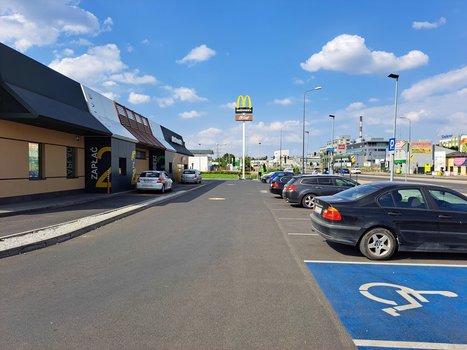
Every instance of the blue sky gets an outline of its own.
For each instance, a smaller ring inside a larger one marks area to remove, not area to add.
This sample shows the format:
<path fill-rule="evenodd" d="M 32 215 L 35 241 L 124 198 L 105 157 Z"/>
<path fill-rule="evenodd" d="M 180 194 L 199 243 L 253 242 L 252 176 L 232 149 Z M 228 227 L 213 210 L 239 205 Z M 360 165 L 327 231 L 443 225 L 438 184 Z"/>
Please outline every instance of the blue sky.
<path fill-rule="evenodd" d="M 218 143 L 222 152 L 241 153 L 242 134 L 240 122 L 235 122 L 233 105 L 238 95 L 249 94 L 253 100 L 254 122 L 247 122 L 247 152 L 254 157 L 259 153 L 270 156 L 279 146 L 281 130 L 283 147 L 295 155 L 301 155 L 303 103 L 304 91 L 321 85 L 321 90 L 308 93 L 306 111 L 309 151 L 316 151 L 331 138 L 332 124 L 329 114 L 335 115 L 335 135 L 358 137 L 360 114 L 364 119 L 363 133 L 365 137 L 392 137 L 393 127 L 395 80 L 386 77 L 391 73 L 400 74 L 398 114 L 412 119 L 412 141 L 438 141 L 444 134 L 467 134 L 467 0 L 431 0 L 351 1 L 337 0 L 279 1 L 271 0 L 245 1 L 109 0 L 0 0 L 0 41 L 125 105 L 182 135 L 189 148 L 216 149 Z M 408 122 L 399 118 L 397 130 L 398 139 L 408 139 Z"/>

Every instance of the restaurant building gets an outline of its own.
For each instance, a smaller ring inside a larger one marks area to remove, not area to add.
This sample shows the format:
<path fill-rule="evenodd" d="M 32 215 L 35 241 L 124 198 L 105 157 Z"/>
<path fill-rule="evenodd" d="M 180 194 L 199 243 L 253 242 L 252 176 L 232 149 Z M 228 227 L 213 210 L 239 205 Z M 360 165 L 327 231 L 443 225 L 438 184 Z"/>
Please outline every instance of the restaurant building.
<path fill-rule="evenodd" d="M 181 136 L 159 125 L 154 132 L 150 120 L 7 46 L 0 43 L 0 200 L 23 200 L 39 196 L 82 191 L 111 193 L 132 189 L 139 173 L 144 170 L 175 165 L 176 169 L 187 167 L 189 153 Z M 167 138 L 174 152 L 173 160 L 167 164 L 165 158 L 167 147 L 160 142 Z M 159 140 L 155 134 L 161 134 Z"/>

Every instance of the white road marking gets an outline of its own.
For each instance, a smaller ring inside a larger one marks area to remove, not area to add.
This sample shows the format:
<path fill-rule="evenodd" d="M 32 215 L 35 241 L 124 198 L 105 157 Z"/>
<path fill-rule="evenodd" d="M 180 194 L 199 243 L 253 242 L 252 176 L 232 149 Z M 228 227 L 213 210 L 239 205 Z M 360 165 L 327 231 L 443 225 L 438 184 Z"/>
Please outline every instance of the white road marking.
<path fill-rule="evenodd" d="M 278 218 L 278 220 L 293 220 L 306 221 L 310 221 L 310 219 L 308 218 Z"/>
<path fill-rule="evenodd" d="M 346 264 L 356 264 L 377 265 L 387 265 L 408 266 L 424 266 L 445 267 L 452 267 L 467 268 L 467 265 L 460 265 L 438 264 L 434 264 L 412 263 L 391 263 L 385 262 L 387 263 L 381 262 L 362 262 L 340 261 L 328 261 L 308 260 L 304 260 L 305 263 L 325 263 Z"/>
<path fill-rule="evenodd" d="M 209 198 L 209 200 L 214 201 L 223 201 L 226 199 L 224 198 L 216 197 L 213 197 Z"/>
<path fill-rule="evenodd" d="M 455 293 L 450 291 L 431 291 L 417 290 L 404 286 L 388 283 L 374 282 L 372 283 L 367 283 L 359 287 L 360 293 L 366 297 L 377 302 L 393 306 L 395 306 L 381 309 L 392 316 L 396 317 L 400 316 L 400 311 L 403 311 L 422 307 L 422 303 L 426 303 L 430 302 L 422 294 L 431 295 L 436 294 L 451 298 L 459 296 Z M 384 287 L 395 288 L 397 293 L 408 302 L 403 305 L 397 305 L 396 301 L 381 298 L 376 296 L 368 290 L 373 287 Z"/>
<path fill-rule="evenodd" d="M 262 190 L 261 189 L 260 193 L 267 193 L 270 191 Z"/>
<path fill-rule="evenodd" d="M 297 236 L 318 236 L 318 234 L 314 233 L 288 233 L 288 235 Z"/>
<path fill-rule="evenodd" d="M 459 344 L 441 343 L 419 342 L 393 341 L 373 340 L 353 339 L 356 346 L 369 347 L 394 348 L 420 349 L 445 349 L 449 350 L 454 349 L 467 349 L 467 344 Z"/>

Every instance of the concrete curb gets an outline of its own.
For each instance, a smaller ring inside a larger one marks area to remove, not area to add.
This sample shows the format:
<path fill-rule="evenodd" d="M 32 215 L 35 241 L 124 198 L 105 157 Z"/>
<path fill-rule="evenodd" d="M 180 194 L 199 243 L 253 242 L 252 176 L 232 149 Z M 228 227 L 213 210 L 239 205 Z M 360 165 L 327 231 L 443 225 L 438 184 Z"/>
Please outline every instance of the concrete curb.
<path fill-rule="evenodd" d="M 16 255 L 43 248 L 68 240 L 100 227 L 148 208 L 154 205 L 183 195 L 189 191 L 180 191 L 166 196 L 148 200 L 140 203 L 131 205 L 71 221 L 46 227 L 2 237 L 0 240 L 0 258 Z"/>

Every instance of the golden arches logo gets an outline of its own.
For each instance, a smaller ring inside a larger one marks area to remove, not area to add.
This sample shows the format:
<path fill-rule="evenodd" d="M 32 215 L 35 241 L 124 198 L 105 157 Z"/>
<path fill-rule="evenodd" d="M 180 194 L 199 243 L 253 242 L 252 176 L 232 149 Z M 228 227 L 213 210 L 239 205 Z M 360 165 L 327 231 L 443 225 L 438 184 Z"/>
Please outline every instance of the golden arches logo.
<path fill-rule="evenodd" d="M 238 109 L 242 107 L 245 108 L 247 107 L 247 101 L 248 103 L 248 108 L 251 109 L 252 109 L 252 104 L 250 96 L 248 95 L 242 96 L 244 95 L 239 95 L 237 99 L 236 105 L 236 109 Z M 241 105 L 240 103 L 241 101 Z"/>

